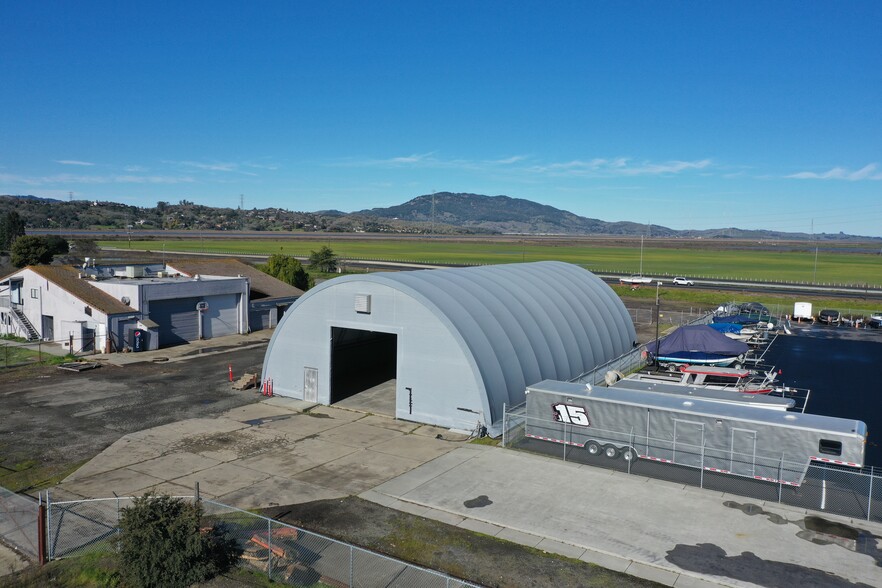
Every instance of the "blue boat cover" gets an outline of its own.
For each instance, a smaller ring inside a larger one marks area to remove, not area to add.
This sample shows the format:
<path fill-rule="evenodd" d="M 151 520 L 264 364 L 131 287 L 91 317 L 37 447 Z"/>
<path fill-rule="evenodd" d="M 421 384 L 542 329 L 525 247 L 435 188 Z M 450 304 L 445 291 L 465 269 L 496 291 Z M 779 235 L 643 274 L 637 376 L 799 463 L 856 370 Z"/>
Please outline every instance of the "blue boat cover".
<path fill-rule="evenodd" d="M 760 322 L 768 322 L 772 320 L 770 316 L 755 313 L 751 314 L 742 314 L 722 316 L 714 316 L 712 319 L 713 323 L 726 323 L 754 325 Z"/>
<path fill-rule="evenodd" d="M 659 342 L 659 355 L 664 356 L 684 351 L 716 354 L 724 356 L 736 356 L 747 353 L 749 346 L 745 343 L 730 338 L 706 325 L 682 326 Z M 647 344 L 647 351 L 656 354 L 656 341 Z"/>
<path fill-rule="evenodd" d="M 708 325 L 708 326 L 721 333 L 740 333 L 742 329 L 742 325 L 733 323 L 712 323 Z"/>

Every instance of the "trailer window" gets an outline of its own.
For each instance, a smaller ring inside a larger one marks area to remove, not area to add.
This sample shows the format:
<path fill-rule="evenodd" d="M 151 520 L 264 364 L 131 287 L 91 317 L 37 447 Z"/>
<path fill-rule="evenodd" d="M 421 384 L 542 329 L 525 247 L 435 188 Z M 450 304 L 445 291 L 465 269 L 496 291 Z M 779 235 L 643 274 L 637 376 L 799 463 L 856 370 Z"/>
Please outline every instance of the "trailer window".
<path fill-rule="evenodd" d="M 836 441 L 821 439 L 819 445 L 819 452 L 823 454 L 831 455 L 840 456 L 842 452 L 842 444 L 840 441 Z"/>

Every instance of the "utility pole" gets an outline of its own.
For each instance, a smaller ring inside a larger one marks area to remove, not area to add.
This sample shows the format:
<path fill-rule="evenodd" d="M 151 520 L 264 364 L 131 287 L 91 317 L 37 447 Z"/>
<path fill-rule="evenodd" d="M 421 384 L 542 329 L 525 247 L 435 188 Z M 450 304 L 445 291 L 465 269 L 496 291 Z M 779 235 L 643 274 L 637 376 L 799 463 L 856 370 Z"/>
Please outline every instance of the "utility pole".
<path fill-rule="evenodd" d="M 435 212 L 435 190 L 433 190 L 432 195 L 431 213 L 431 217 L 430 234 L 434 234 Z"/>

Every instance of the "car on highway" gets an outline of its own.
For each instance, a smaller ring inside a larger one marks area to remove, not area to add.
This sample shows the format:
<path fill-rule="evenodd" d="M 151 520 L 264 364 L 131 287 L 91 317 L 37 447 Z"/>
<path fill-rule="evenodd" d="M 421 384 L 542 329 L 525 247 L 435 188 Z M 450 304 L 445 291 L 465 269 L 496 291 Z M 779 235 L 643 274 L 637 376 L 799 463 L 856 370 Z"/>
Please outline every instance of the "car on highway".
<path fill-rule="evenodd" d="M 871 313 L 869 318 L 867 322 L 867 326 L 874 328 L 878 328 L 882 327 L 882 310 Z"/>
<path fill-rule="evenodd" d="M 672 281 L 674 285 L 693 286 L 695 282 L 685 277 L 675 277 Z"/>

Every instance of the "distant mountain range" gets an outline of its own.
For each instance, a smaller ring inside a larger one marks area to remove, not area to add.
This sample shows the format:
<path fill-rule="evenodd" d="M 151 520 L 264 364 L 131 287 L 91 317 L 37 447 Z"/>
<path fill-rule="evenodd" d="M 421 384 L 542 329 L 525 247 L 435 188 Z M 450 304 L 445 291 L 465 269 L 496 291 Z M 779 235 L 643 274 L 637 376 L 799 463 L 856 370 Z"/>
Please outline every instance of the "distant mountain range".
<path fill-rule="evenodd" d="M 649 236 L 653 237 L 770 240 L 806 240 L 811 238 L 832 241 L 880 239 L 840 234 L 814 234 L 731 228 L 679 231 L 663 226 L 629 222 L 611 222 L 579 216 L 571 212 L 524 199 L 463 193 L 439 192 L 417 197 L 397 206 L 368 209 L 350 213 L 333 210 L 298 212 L 279 208 L 253 209 L 249 210 L 207 207 L 184 200 L 178 203 L 158 202 L 156 207 L 139 207 L 110 202 L 64 201 L 27 196 L 0 196 L 0 216 L 14 209 L 30 228 L 53 229 L 90 229 L 101 228 L 281 231 L 322 231 L 402 234 L 477 234 Z"/>

